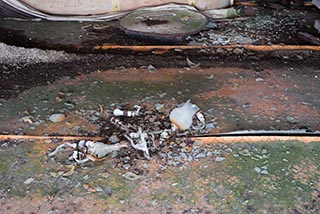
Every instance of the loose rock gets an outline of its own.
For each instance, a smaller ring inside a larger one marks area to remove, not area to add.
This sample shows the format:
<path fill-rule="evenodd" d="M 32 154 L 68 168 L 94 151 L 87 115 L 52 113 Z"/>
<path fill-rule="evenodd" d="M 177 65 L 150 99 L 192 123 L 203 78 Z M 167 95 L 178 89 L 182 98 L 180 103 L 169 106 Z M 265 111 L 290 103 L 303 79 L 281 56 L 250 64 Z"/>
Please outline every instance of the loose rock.
<path fill-rule="evenodd" d="M 51 122 L 56 123 L 64 121 L 66 117 L 65 116 L 64 114 L 54 114 L 50 116 L 49 119 Z"/>

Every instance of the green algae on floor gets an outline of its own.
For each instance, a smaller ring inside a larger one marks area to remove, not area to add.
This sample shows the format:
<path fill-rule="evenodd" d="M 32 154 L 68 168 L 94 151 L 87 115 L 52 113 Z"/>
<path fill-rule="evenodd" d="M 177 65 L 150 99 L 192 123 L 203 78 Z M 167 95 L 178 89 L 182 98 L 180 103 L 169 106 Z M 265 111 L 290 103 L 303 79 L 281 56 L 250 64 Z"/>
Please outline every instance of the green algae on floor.
<path fill-rule="evenodd" d="M 0 121 L 5 121 L 9 119 L 23 116 L 24 112 L 44 119 L 53 113 L 60 112 L 65 112 L 82 109 L 98 109 L 99 105 L 106 106 L 116 103 L 136 102 L 147 97 L 154 97 L 162 93 L 166 93 L 166 98 L 174 97 L 183 101 L 192 98 L 197 99 L 194 95 L 200 91 L 211 89 L 216 87 L 215 81 L 204 78 L 204 74 L 186 74 L 182 76 L 178 74 L 172 75 L 168 74 L 164 74 L 164 80 L 160 79 L 151 81 L 146 81 L 141 77 L 143 79 L 136 79 L 134 75 L 125 73 L 120 75 L 119 79 L 110 80 L 106 77 L 108 73 L 98 76 L 94 74 L 78 79 L 69 81 L 67 80 L 62 80 L 53 85 L 37 87 L 24 92 L 16 98 L 5 101 L 0 106 Z M 135 78 L 130 79 L 130 75 Z"/>
<path fill-rule="evenodd" d="M 160 164 L 157 155 L 150 161 L 141 161 L 149 166 L 149 170 L 144 172 L 138 180 L 134 181 L 128 180 L 122 176 L 127 170 L 115 167 L 113 158 L 79 167 L 69 177 L 53 176 L 56 172 L 68 170 L 63 160 L 66 155 L 52 159 L 46 156 L 46 152 L 52 145 L 29 142 L 19 143 L 2 142 L 0 153 L 1 166 L 0 171 L 1 175 L 0 184 L 2 191 L 2 196 L 7 198 L 26 197 L 53 197 L 66 198 L 70 196 L 78 198 L 91 196 L 91 200 L 97 200 L 101 209 L 122 210 L 126 213 L 133 209 L 143 209 L 151 211 L 170 210 L 176 213 L 184 210 L 197 209 L 203 212 L 226 213 L 275 213 L 284 212 L 317 213 L 320 209 L 319 205 L 320 187 L 320 146 L 319 142 L 307 144 L 293 141 L 289 142 L 278 142 L 247 144 L 237 144 L 230 146 L 232 152 L 224 155 L 225 160 L 220 162 L 216 161 L 214 156 L 191 162 L 183 167 L 163 167 L 163 163 Z M 139 167 L 138 159 L 136 167 Z"/>

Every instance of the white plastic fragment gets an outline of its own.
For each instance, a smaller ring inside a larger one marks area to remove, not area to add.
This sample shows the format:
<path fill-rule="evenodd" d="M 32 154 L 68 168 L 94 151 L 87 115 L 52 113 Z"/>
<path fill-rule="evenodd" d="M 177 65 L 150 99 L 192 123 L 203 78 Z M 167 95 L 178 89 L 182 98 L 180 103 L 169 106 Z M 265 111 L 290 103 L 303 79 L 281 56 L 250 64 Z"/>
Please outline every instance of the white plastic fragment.
<path fill-rule="evenodd" d="M 114 151 L 117 151 L 124 147 L 127 147 L 127 144 L 112 144 L 112 145 L 99 142 L 81 140 L 77 143 L 65 143 L 60 145 L 52 152 L 48 154 L 49 157 L 55 155 L 60 151 L 64 150 L 65 148 L 70 147 L 74 149 L 72 155 L 67 159 L 76 161 L 79 164 L 86 162 L 90 160 L 95 161 L 95 158 L 102 158 L 111 153 Z"/>
<path fill-rule="evenodd" d="M 129 141 L 130 142 L 132 147 L 135 149 L 143 151 L 144 155 L 145 158 L 149 160 L 151 159 L 149 152 L 149 150 L 147 146 L 147 143 L 146 138 L 149 136 L 145 133 L 143 133 L 141 128 L 139 127 L 138 131 L 139 132 L 134 134 L 135 137 L 139 136 L 139 139 L 137 143 L 134 143 L 134 141 L 130 136 L 126 135 L 125 136 Z M 133 135 L 133 133 L 129 134 L 132 135 Z M 139 135 L 136 135 L 137 134 Z"/>
<path fill-rule="evenodd" d="M 188 66 L 192 68 L 194 68 L 199 67 L 201 63 L 196 63 L 192 62 L 187 56 L 186 61 Z"/>
<path fill-rule="evenodd" d="M 97 158 L 102 158 L 106 156 L 108 154 L 114 151 L 120 150 L 122 148 L 128 146 L 124 144 L 107 144 L 100 142 L 87 141 L 84 147 L 87 147 L 87 153 Z"/>
<path fill-rule="evenodd" d="M 192 119 L 195 113 L 201 109 L 196 105 L 191 103 L 189 99 L 186 103 L 185 103 L 180 107 L 178 107 L 172 110 L 169 117 L 170 117 L 170 120 L 173 126 L 181 130 L 185 130 L 190 128 L 192 124 Z"/>
<path fill-rule="evenodd" d="M 136 116 L 138 115 L 141 108 L 140 106 L 136 105 L 133 107 L 137 110 L 133 111 L 130 111 L 118 109 L 118 108 L 113 111 L 114 116 L 122 116 L 131 117 Z"/>

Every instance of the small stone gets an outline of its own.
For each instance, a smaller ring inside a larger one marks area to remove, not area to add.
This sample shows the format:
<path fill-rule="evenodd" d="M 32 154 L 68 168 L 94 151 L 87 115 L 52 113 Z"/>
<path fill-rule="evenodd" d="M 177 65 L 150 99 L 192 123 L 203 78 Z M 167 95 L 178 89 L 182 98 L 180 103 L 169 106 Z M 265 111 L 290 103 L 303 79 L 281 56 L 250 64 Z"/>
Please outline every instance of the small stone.
<path fill-rule="evenodd" d="M 98 118 L 100 117 L 94 116 L 96 115 L 91 115 L 89 118 L 90 121 L 95 122 L 100 119 Z"/>
<path fill-rule="evenodd" d="M 219 53 L 223 53 L 225 51 L 221 48 L 217 48 L 216 52 Z"/>
<path fill-rule="evenodd" d="M 66 117 L 65 116 L 64 114 L 54 114 L 50 116 L 49 119 L 51 122 L 56 123 L 64 121 Z"/>
<path fill-rule="evenodd" d="M 100 177 L 107 178 L 111 175 L 107 172 L 102 173 L 100 175 L 102 176 Z"/>
<path fill-rule="evenodd" d="M 257 82 L 261 82 L 265 80 L 262 78 L 256 78 L 255 82 L 256 81 Z"/>
<path fill-rule="evenodd" d="M 221 162 L 225 160 L 225 158 L 223 157 L 216 157 L 215 160 L 217 162 Z"/>
<path fill-rule="evenodd" d="M 262 170 L 258 167 L 255 167 L 254 169 L 259 175 L 261 171 Z"/>
<path fill-rule="evenodd" d="M 31 184 L 34 180 L 34 178 L 28 178 L 25 182 L 24 180 L 24 184 L 28 185 Z"/>
<path fill-rule="evenodd" d="M 222 153 L 220 151 L 215 149 L 212 153 L 214 154 L 212 155 L 218 156 Z"/>
<path fill-rule="evenodd" d="M 202 143 L 201 141 L 195 141 L 193 144 L 194 149 L 195 148 L 197 148 L 201 147 Z"/>
<path fill-rule="evenodd" d="M 200 153 L 196 155 L 195 158 L 196 159 L 206 158 L 206 154 L 202 153 Z"/>
<path fill-rule="evenodd" d="M 247 149 L 243 149 L 245 150 L 239 151 L 239 153 L 240 155 L 245 156 L 251 156 L 250 151 Z"/>
<path fill-rule="evenodd" d="M 151 205 L 154 206 L 158 205 L 157 204 L 157 200 L 155 199 L 151 201 Z"/>
<path fill-rule="evenodd" d="M 52 142 L 52 140 L 51 139 L 47 139 L 43 142 L 47 144 L 53 143 Z"/>
<path fill-rule="evenodd" d="M 157 70 L 154 66 L 150 64 L 148 67 L 148 71 L 151 72 L 153 72 Z"/>
<path fill-rule="evenodd" d="M 291 116 L 287 115 L 286 118 L 289 123 L 298 123 L 299 121 L 295 118 Z"/>
<path fill-rule="evenodd" d="M 261 170 L 260 174 L 267 175 L 268 173 L 268 171 L 266 170 Z"/>
<path fill-rule="evenodd" d="M 227 148 L 226 150 L 225 148 L 225 152 L 230 153 L 234 152 L 233 151 L 231 148 Z"/>
<path fill-rule="evenodd" d="M 209 123 L 207 124 L 206 124 L 205 128 L 208 129 L 212 129 L 216 128 L 215 124 L 216 125 L 215 123 Z"/>
<path fill-rule="evenodd" d="M 121 176 L 123 176 L 123 177 L 131 181 L 134 181 L 139 179 L 140 177 L 140 176 L 135 174 L 131 172 L 127 172 Z"/>
<path fill-rule="evenodd" d="M 164 104 L 157 103 L 155 106 L 155 108 L 158 112 L 162 112 L 164 109 Z"/>
<path fill-rule="evenodd" d="M 213 74 L 212 74 L 208 76 L 205 76 L 205 78 L 210 80 L 214 78 Z"/>
<path fill-rule="evenodd" d="M 30 119 L 34 118 L 31 116 L 25 116 L 21 118 L 18 120 L 26 123 L 32 124 L 34 122 Z"/>
<path fill-rule="evenodd" d="M 125 164 L 121 167 L 124 168 L 126 170 L 127 170 L 132 166 L 129 164 Z"/>
<path fill-rule="evenodd" d="M 144 162 L 143 166 L 145 169 L 149 169 L 149 165 L 145 163 Z"/>
<path fill-rule="evenodd" d="M 98 186 L 95 188 L 96 192 L 103 192 L 104 190 L 100 187 Z"/>
<path fill-rule="evenodd" d="M 238 54 L 242 54 L 243 53 L 243 49 L 241 48 L 235 48 L 233 51 L 233 53 Z"/>
<path fill-rule="evenodd" d="M 73 103 L 65 102 L 64 105 L 70 108 L 74 108 L 74 104 Z"/>
<path fill-rule="evenodd" d="M 118 137 L 115 135 L 111 135 L 108 140 L 110 142 L 114 144 L 119 142 L 120 141 Z"/>

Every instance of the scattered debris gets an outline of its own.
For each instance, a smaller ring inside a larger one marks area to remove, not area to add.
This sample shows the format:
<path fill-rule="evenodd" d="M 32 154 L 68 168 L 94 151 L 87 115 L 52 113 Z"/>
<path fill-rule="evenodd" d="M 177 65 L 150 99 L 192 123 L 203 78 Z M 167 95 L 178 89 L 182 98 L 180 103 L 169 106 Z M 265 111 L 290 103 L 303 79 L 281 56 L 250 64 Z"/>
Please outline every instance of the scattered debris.
<path fill-rule="evenodd" d="M 188 100 L 188 101 L 173 109 L 170 114 L 169 118 L 164 116 L 165 112 L 169 113 L 162 104 L 158 104 L 154 107 L 156 111 L 151 111 L 141 112 L 141 107 L 137 105 L 134 106 L 134 111 L 125 110 L 118 108 L 114 110 L 106 129 L 112 132 L 105 138 L 110 142 L 109 144 L 97 141 L 91 141 L 81 140 L 76 143 L 69 143 L 69 142 L 59 145 L 53 152 L 49 153 L 49 157 L 53 156 L 67 148 L 72 148 L 73 152 L 68 159 L 74 161 L 78 164 L 84 163 L 90 160 L 93 161 L 104 158 L 109 154 L 118 151 L 122 148 L 133 149 L 137 151 L 142 151 L 144 156 L 147 160 L 151 159 L 150 151 L 157 151 L 160 147 L 164 147 L 168 143 L 169 145 L 176 142 L 178 137 L 185 136 L 203 131 L 206 125 L 204 115 L 200 112 L 200 108 Z M 124 166 L 124 168 L 130 168 L 130 166 Z M 164 111 L 159 112 L 160 108 Z M 57 176 L 63 175 L 62 173 Z"/>

